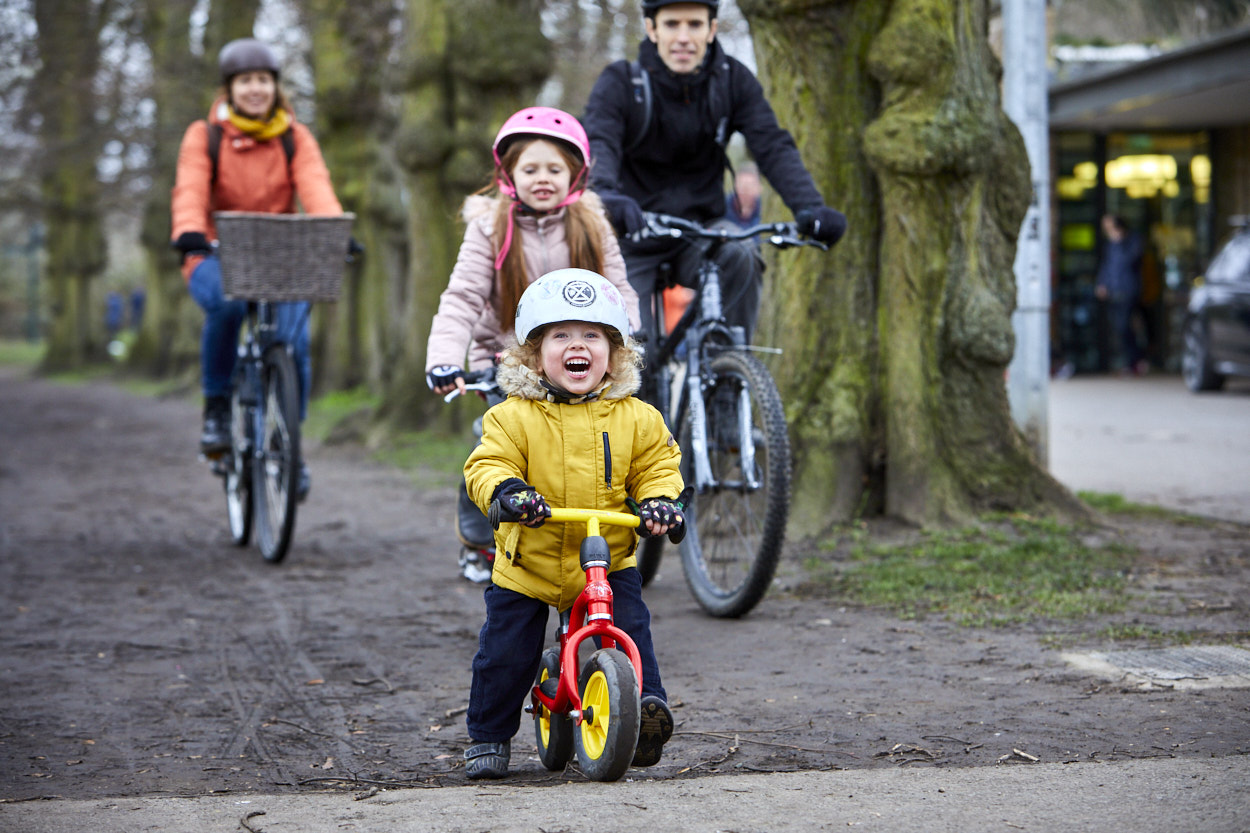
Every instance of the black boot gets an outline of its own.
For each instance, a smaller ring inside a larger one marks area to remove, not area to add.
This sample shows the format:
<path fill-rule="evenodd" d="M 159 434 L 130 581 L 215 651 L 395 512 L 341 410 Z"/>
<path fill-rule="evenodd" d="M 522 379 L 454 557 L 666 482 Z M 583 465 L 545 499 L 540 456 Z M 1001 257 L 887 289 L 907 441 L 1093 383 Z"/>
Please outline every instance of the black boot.
<path fill-rule="evenodd" d="M 231 446 L 231 411 L 230 398 L 223 396 L 211 396 L 205 398 L 202 434 L 200 438 L 200 451 L 205 454 L 219 454 L 228 450 Z"/>

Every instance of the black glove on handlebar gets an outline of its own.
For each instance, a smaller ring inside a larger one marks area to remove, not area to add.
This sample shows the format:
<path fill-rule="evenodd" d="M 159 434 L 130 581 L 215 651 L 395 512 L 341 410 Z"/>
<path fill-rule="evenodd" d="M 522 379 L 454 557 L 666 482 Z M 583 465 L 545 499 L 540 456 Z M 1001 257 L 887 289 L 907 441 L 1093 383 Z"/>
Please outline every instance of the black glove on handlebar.
<path fill-rule="evenodd" d="M 454 385 L 457 379 L 464 377 L 464 372 L 459 366 L 447 365 L 439 365 L 427 371 L 426 381 L 428 386 L 431 390 L 449 385 Z"/>
<path fill-rule="evenodd" d="M 844 213 L 822 205 L 814 208 L 800 210 L 795 216 L 797 228 L 799 232 L 821 242 L 832 245 L 838 242 L 845 233 L 847 226 L 847 221 Z"/>
<path fill-rule="evenodd" d="M 540 527 L 551 515 L 551 511 L 543 496 L 526 483 L 518 478 L 509 478 L 497 487 L 487 513 L 488 519 L 494 529 L 498 529 L 500 523 L 509 522 L 521 523 L 528 527 Z"/>
<path fill-rule="evenodd" d="M 183 263 L 189 254 L 211 254 L 212 250 L 211 244 L 206 235 L 200 232 L 183 232 L 176 240 L 171 242 L 171 247 L 181 252 Z"/>
<path fill-rule="evenodd" d="M 652 533 L 647 528 L 646 524 L 649 520 L 669 528 L 666 534 L 671 542 L 675 544 L 680 543 L 685 534 L 684 506 L 680 499 L 676 500 L 661 497 L 644 499 L 637 507 L 636 513 L 641 522 L 636 530 L 641 537 L 651 537 Z"/>
<path fill-rule="evenodd" d="M 603 191 L 598 194 L 611 221 L 619 235 L 633 234 L 642 230 L 646 224 L 641 207 L 633 198 L 613 191 Z"/>

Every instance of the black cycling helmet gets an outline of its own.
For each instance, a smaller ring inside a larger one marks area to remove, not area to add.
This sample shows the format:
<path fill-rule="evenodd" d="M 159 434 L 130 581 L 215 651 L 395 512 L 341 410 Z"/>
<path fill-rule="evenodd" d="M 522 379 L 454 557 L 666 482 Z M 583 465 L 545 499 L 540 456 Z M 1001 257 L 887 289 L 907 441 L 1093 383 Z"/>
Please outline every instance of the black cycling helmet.
<path fill-rule="evenodd" d="M 222 82 L 228 86 L 232 77 L 243 72 L 263 70 L 271 72 L 277 80 L 280 76 L 280 69 L 276 54 L 266 43 L 253 38 L 241 38 L 229 42 L 222 48 L 219 58 L 219 66 Z"/>
<path fill-rule="evenodd" d="M 642 10 L 645 17 L 653 17 L 657 10 L 665 6 L 672 5 L 677 3 L 690 2 L 698 3 L 709 7 L 711 18 L 716 18 L 718 12 L 719 0 L 642 0 Z"/>

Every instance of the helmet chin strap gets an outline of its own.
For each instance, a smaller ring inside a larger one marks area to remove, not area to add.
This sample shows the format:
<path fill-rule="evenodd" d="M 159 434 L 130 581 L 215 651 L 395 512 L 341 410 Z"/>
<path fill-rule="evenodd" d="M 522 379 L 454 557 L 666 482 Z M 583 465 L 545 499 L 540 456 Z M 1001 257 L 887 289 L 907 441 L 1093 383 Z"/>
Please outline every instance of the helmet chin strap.
<path fill-rule="evenodd" d="M 504 241 L 494 263 L 494 270 L 500 270 L 512 244 L 515 215 L 518 205 L 529 208 L 518 196 L 514 185 L 512 185 L 506 174 L 501 171 L 501 176 L 497 178 L 497 184 L 501 192 L 509 196 L 511 200 L 509 207 Z M 578 201 L 584 192 L 584 187 L 577 187 L 585 176 L 587 168 L 583 166 L 575 182 L 571 185 L 568 195 L 558 204 L 551 209 L 544 211 L 534 211 L 535 214 L 546 214 L 554 212 Z"/>

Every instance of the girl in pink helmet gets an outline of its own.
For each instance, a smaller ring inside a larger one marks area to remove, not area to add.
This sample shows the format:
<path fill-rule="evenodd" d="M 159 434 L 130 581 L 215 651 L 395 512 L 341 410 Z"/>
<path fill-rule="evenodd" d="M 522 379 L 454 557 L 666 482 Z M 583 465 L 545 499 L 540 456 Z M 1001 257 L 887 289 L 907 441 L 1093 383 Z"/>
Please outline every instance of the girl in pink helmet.
<path fill-rule="evenodd" d="M 528 107 L 510 116 L 500 129 L 492 147 L 494 167 L 491 183 L 466 199 L 461 213 L 467 227 L 448 286 L 442 294 L 427 345 L 427 383 L 440 396 L 456 389 L 464 390 L 463 370 L 489 367 L 497 354 L 515 342 L 511 331 L 518 301 L 526 288 L 541 275 L 560 268 L 583 268 L 603 274 L 620 292 L 627 306 L 631 330 L 639 326 L 637 295 L 628 282 L 617 239 L 597 195 L 587 190 L 590 141 L 576 117 L 551 107 Z M 493 531 L 462 489 L 457 531 L 464 547 L 459 558 L 465 577 L 481 583 L 489 581 L 493 551 Z"/>

